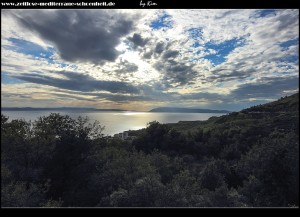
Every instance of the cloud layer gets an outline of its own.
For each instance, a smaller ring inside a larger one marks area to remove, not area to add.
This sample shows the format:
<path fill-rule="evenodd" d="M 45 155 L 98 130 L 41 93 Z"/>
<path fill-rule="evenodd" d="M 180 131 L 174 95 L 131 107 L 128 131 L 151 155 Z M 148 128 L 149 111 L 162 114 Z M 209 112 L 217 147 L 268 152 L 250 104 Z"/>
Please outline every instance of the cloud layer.
<path fill-rule="evenodd" d="M 97 80 L 86 74 L 70 72 L 71 71 L 61 71 L 58 73 L 53 71 L 52 74 L 61 75 L 66 78 L 56 78 L 52 76 L 42 75 L 38 73 L 29 73 L 18 75 L 11 76 L 24 81 L 33 83 L 51 86 L 56 87 L 63 89 L 79 91 L 85 92 L 100 91 L 107 91 L 113 93 L 139 93 L 139 89 L 125 82 L 111 81 Z"/>
<path fill-rule="evenodd" d="M 6 75 L 2 81 L 3 103 L 7 106 L 33 106 L 50 103 L 59 106 L 116 107 L 146 110 L 159 106 L 176 106 L 206 108 L 219 108 L 235 110 L 259 103 L 267 102 L 298 91 L 299 87 L 299 10 L 282 9 L 276 10 L 229 10 L 224 10 L 21 10 L 4 10 L 1 15 L 2 21 L 2 75 Z"/>
<path fill-rule="evenodd" d="M 64 60 L 72 62 L 83 62 L 87 61 L 96 64 L 102 64 L 106 61 L 114 61 L 120 53 L 115 48 L 120 42 L 121 37 L 125 36 L 134 29 L 134 24 L 132 18 L 123 15 L 115 11 L 99 10 L 90 11 L 82 10 L 57 10 L 53 11 L 27 10 L 20 13 L 14 13 L 17 20 L 24 28 L 37 33 L 39 36 L 53 44 L 58 51 L 61 58 Z"/>

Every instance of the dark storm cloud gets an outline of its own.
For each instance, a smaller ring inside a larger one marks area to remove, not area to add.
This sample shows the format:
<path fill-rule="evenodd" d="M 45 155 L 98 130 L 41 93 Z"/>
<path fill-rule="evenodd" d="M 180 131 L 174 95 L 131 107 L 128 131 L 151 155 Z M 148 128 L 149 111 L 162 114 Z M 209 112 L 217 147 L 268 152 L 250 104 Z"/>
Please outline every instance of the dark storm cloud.
<path fill-rule="evenodd" d="M 253 66 L 246 62 L 242 61 L 241 62 L 233 64 L 229 65 L 231 66 L 226 65 L 221 67 L 221 68 L 218 67 L 214 69 L 211 71 L 213 75 L 209 76 L 207 79 L 207 81 L 212 82 L 224 82 L 234 80 L 243 79 L 247 78 L 251 76 L 256 72 L 257 72 L 256 65 L 253 65 Z"/>
<path fill-rule="evenodd" d="M 129 42 L 130 41 L 136 46 L 144 47 L 147 43 L 149 40 L 150 39 L 143 39 L 140 34 L 134 33 L 135 34 L 131 37 L 128 37 Z"/>
<path fill-rule="evenodd" d="M 128 73 L 132 73 L 138 71 L 138 66 L 136 64 L 128 62 L 126 59 L 125 61 L 123 61 L 119 64 L 118 65 L 119 68 L 114 72 L 124 74 Z"/>
<path fill-rule="evenodd" d="M 231 109 L 237 107 L 240 109 L 244 108 L 260 103 L 264 103 L 269 102 L 265 99 L 273 99 L 275 100 L 283 96 L 288 95 L 283 91 L 295 90 L 299 88 L 299 84 L 298 77 L 294 76 L 296 77 L 282 78 L 275 77 L 271 78 L 262 78 L 259 82 L 261 83 L 253 83 L 240 85 L 239 87 L 228 94 L 221 94 L 215 93 L 201 92 L 186 94 L 178 95 L 178 99 L 189 100 L 199 100 L 203 99 L 207 101 L 214 101 L 218 100 L 222 101 L 222 105 L 227 107 Z M 251 98 L 257 98 L 257 100 L 246 103 Z M 244 103 L 244 107 L 240 102 Z M 214 106 L 218 106 L 217 104 Z M 232 105 L 233 107 L 229 106 Z"/>
<path fill-rule="evenodd" d="M 215 93 L 199 92 L 196 93 L 186 94 L 180 96 L 181 99 L 190 100 L 188 99 L 195 100 L 199 99 L 214 100 L 224 100 L 224 95 L 219 94 Z"/>
<path fill-rule="evenodd" d="M 153 53 L 151 52 L 146 52 L 143 54 L 143 58 L 146 59 L 150 59 Z"/>
<path fill-rule="evenodd" d="M 154 68 L 164 74 L 163 81 L 166 85 L 170 87 L 173 86 L 177 86 L 189 84 L 192 84 L 194 79 L 196 78 L 198 74 L 193 68 L 194 65 L 187 65 L 183 63 L 180 63 L 176 61 L 172 60 L 161 60 L 154 64 Z"/>
<path fill-rule="evenodd" d="M 154 51 L 156 53 L 161 54 L 164 50 L 164 46 L 165 46 L 163 42 L 158 42 L 160 43 L 157 43 L 155 48 Z"/>
<path fill-rule="evenodd" d="M 115 102 L 123 102 L 144 101 L 163 101 L 172 100 L 173 98 L 176 94 L 172 93 L 163 93 L 162 90 L 163 86 L 162 88 L 159 84 L 157 84 L 153 86 L 145 85 L 140 85 L 136 87 L 141 91 L 137 94 L 133 94 L 113 93 L 107 93 L 87 92 L 83 92 L 71 90 L 64 90 L 62 94 L 59 95 L 64 96 L 64 94 L 68 94 L 66 96 L 86 96 L 92 97 L 93 98 L 89 100 L 95 101 L 96 100 L 103 99 Z M 61 90 L 57 90 L 57 92 L 61 92 Z"/>
<path fill-rule="evenodd" d="M 96 80 L 90 76 L 86 74 L 80 74 L 73 72 L 63 71 L 59 72 L 52 72 L 58 75 L 62 75 L 68 79 L 57 78 L 44 75 L 36 74 L 33 73 L 29 74 L 24 74 L 12 76 L 24 81 L 39 84 L 51 86 L 69 90 L 82 91 L 82 92 L 91 91 L 108 91 L 112 93 L 139 93 L 139 90 L 135 87 L 125 82 L 114 81 Z"/>
<path fill-rule="evenodd" d="M 165 51 L 163 55 L 163 59 L 176 58 L 179 54 L 179 52 L 177 51 L 172 50 L 168 50 L 166 51 Z"/>
<path fill-rule="evenodd" d="M 250 72 L 254 72 L 254 70 L 248 70 L 247 72 L 239 71 L 234 71 L 227 74 L 221 74 L 209 76 L 207 79 L 207 81 L 212 82 L 212 81 L 217 82 L 224 82 L 234 80 L 240 79 L 244 79 L 252 75 Z"/>
<path fill-rule="evenodd" d="M 294 13 L 284 14 L 280 16 L 279 15 L 278 21 L 279 19 L 279 24 L 277 28 L 277 29 L 280 33 L 282 31 L 286 31 L 287 28 L 299 25 L 299 9 L 298 12 Z"/>
<path fill-rule="evenodd" d="M 162 74 L 163 74 L 163 78 L 162 82 L 165 86 L 167 88 L 175 87 L 189 84 L 193 84 L 195 79 L 199 74 L 192 68 L 196 65 L 188 62 L 187 64 L 185 60 L 180 60 L 180 52 L 176 50 L 171 48 L 174 42 L 165 43 L 161 42 L 158 42 L 153 49 L 153 51 L 156 62 L 152 64 L 153 67 Z"/>
<path fill-rule="evenodd" d="M 121 62 L 117 62 L 119 63 L 115 65 L 116 67 L 110 70 L 104 70 L 104 74 L 105 73 L 110 76 L 116 77 L 120 80 L 124 82 L 128 82 L 134 75 L 138 70 L 139 69 L 138 65 L 137 65 L 126 60 L 121 60 Z"/>
<path fill-rule="evenodd" d="M 143 101 L 162 102 L 171 101 L 176 99 L 175 97 L 179 94 L 173 93 L 164 93 L 155 89 L 156 88 L 145 85 L 142 85 L 138 88 L 142 91 L 139 95 L 134 95 L 114 94 L 105 94 L 107 93 L 101 94 L 103 93 L 97 94 L 98 99 L 103 98 L 104 98 L 111 101 L 118 102 L 124 102 Z"/>
<path fill-rule="evenodd" d="M 295 77 L 281 78 L 283 77 L 269 78 L 262 78 L 261 81 L 263 83 L 257 83 L 245 84 L 241 85 L 236 89 L 231 92 L 231 96 L 236 98 L 238 99 L 242 99 L 260 97 L 277 98 L 281 96 L 285 95 L 283 91 L 294 90 L 299 88 L 299 82 L 298 77 L 294 76 Z"/>
<path fill-rule="evenodd" d="M 15 64 L 1 63 L 2 67 L 5 66 L 13 68 L 15 70 L 21 71 L 25 69 L 25 67 Z"/>
<path fill-rule="evenodd" d="M 54 11 L 36 10 L 30 10 L 26 11 L 21 11 L 15 14 L 19 22 L 25 28 L 38 33 L 43 38 L 53 43 L 59 52 L 62 59 L 73 62 L 79 61 L 82 62 L 91 62 L 95 64 L 102 64 L 106 61 L 113 61 L 118 57 L 119 53 L 115 48 L 120 42 L 120 38 L 131 32 L 134 28 L 133 19 L 113 10 L 58 10 Z"/>
<path fill-rule="evenodd" d="M 104 99 L 115 102 L 125 102 L 142 101 L 154 101 L 154 99 L 148 96 L 144 96 L 136 95 L 138 96 L 122 95 L 104 94 L 98 94 L 99 95 L 95 98 L 101 99 Z"/>

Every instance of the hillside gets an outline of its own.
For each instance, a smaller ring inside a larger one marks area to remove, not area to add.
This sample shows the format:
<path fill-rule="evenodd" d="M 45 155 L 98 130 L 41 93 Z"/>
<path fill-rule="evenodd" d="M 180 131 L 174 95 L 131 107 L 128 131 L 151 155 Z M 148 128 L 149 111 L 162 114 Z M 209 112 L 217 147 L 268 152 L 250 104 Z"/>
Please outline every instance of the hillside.
<path fill-rule="evenodd" d="M 280 99 L 276 101 L 272 102 L 262 105 L 255 106 L 242 110 L 242 112 L 248 112 L 252 113 L 257 112 L 298 112 L 299 110 L 299 93 L 296 93 L 296 94 L 289 96 L 283 97 Z"/>
<path fill-rule="evenodd" d="M 296 130 L 299 129 L 299 93 L 280 99 L 276 101 L 261 105 L 255 106 L 242 110 L 239 112 L 232 112 L 226 115 L 218 117 L 212 117 L 205 121 L 181 121 L 177 123 L 171 124 L 167 124 L 173 128 L 184 132 L 197 130 L 200 127 L 204 129 L 215 128 L 221 127 L 225 131 L 234 126 L 235 128 L 239 129 L 244 127 L 249 128 L 253 127 L 259 129 L 263 131 L 271 131 L 277 129 L 279 130 L 290 129 Z"/>
<path fill-rule="evenodd" d="M 71 117 L 53 113 L 32 123 L 21 120 L 8 121 L 7 117 L 1 114 L 1 207 L 8 207 L 299 207 L 299 110 L 299 100 L 297 94 L 271 103 L 217 117 L 213 117 L 206 121 L 180 122 L 176 124 L 161 124 L 155 121 L 148 124 L 147 128 L 135 132 L 135 138 L 131 140 L 111 139 L 103 137 L 101 128 L 97 123 L 88 125 L 88 120 L 83 118 L 73 119 Z"/>

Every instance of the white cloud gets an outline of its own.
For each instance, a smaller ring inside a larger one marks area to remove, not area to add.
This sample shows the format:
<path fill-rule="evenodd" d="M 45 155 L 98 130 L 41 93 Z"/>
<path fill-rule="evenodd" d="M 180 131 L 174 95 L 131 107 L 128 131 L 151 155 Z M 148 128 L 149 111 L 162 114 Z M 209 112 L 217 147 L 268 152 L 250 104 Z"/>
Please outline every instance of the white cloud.
<path fill-rule="evenodd" d="M 28 73 L 37 71 L 49 76 L 57 76 L 48 72 L 55 71 L 74 71 L 78 73 L 84 73 L 98 80 L 109 81 L 124 81 L 136 86 L 148 85 L 150 89 L 155 86 L 163 93 L 173 93 L 181 94 L 204 93 L 217 94 L 226 97 L 243 85 L 256 83 L 262 77 L 279 77 L 286 78 L 290 76 L 298 76 L 299 70 L 298 62 L 286 60 L 286 58 L 293 55 L 299 58 L 299 44 L 294 44 L 284 49 L 279 44 L 290 40 L 299 38 L 299 10 L 276 10 L 276 13 L 263 17 L 259 16 L 260 10 L 243 10 L 115 10 L 124 17 L 128 16 L 135 17 L 134 28 L 124 36 L 120 37 L 120 43 L 115 46 L 120 55 L 113 61 L 105 62 L 102 66 L 83 61 L 73 63 L 67 62 L 56 52 L 53 57 L 53 62 L 49 62 L 46 58 L 38 58 L 8 49 L 6 45 L 14 46 L 8 39 L 13 38 L 21 39 L 35 43 L 46 49 L 53 46 L 36 33 L 22 27 L 5 11 L 1 14 L 2 34 L 2 70 L 11 74 Z M 206 43 L 208 42 L 218 45 L 230 40 L 242 39 L 244 42 L 238 41 L 235 48 L 226 56 L 224 62 L 215 66 L 212 61 L 203 58 L 207 55 L 222 55 L 212 48 L 206 48 Z M 169 20 L 172 24 L 172 28 L 151 29 L 150 24 L 155 20 L 159 19 L 164 14 L 170 15 Z M 148 42 L 143 46 L 133 47 L 127 39 L 135 34 L 139 35 Z M 158 94 L 150 91 L 142 91 L 143 97 L 152 95 L 161 101 Z M 27 94 L 34 90 L 23 85 L 24 89 L 16 89 Z M 198 36 L 191 37 L 190 29 L 199 29 Z M 164 45 L 161 53 L 155 51 L 158 42 Z M 47 94 L 42 96 L 47 99 L 48 93 L 58 91 L 47 87 Z M 5 84 L 4 88 L 8 91 L 14 92 L 12 86 Z M 197 101 L 191 99 L 184 102 L 197 105 Z M 205 95 L 207 101 L 214 101 L 211 95 Z M 54 13 L 54 10 L 47 10 L 47 13 Z M 192 46 L 197 42 L 199 46 Z M 170 101 L 176 98 L 169 97 Z M 68 65 L 60 65 L 64 62 Z M 87 95 L 83 97 L 92 97 Z"/>

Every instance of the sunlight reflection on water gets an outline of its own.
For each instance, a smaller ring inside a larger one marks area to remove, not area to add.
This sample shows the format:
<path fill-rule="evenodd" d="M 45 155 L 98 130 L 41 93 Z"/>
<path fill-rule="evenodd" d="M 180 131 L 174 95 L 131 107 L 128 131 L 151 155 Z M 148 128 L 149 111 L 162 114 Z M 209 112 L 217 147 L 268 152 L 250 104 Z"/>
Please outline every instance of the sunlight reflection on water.
<path fill-rule="evenodd" d="M 51 112 L 47 111 L 4 111 L 3 114 L 10 117 L 10 119 L 18 119 L 22 118 L 26 120 L 35 120 L 41 116 L 46 116 L 52 113 L 59 113 L 62 115 L 68 115 L 73 118 L 77 118 L 79 116 L 88 116 L 91 122 L 98 120 L 102 126 L 105 126 L 105 130 L 102 132 L 106 135 L 112 135 L 128 130 L 136 130 L 141 129 L 146 127 L 148 122 L 157 121 L 161 123 L 176 123 L 179 121 L 187 121 L 206 120 L 213 116 L 220 116 L 225 114 L 205 113 L 162 113 L 140 112 L 94 112 L 84 113 L 71 111 L 69 112 L 55 111 Z"/>

